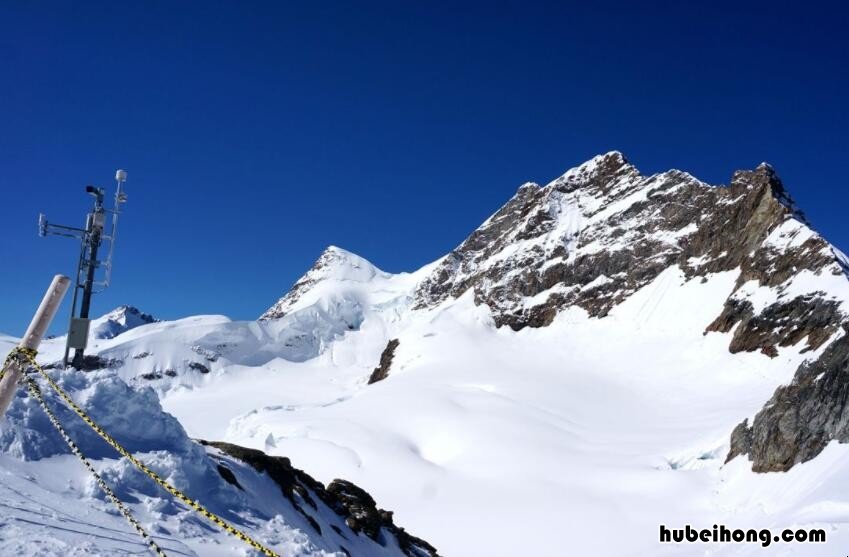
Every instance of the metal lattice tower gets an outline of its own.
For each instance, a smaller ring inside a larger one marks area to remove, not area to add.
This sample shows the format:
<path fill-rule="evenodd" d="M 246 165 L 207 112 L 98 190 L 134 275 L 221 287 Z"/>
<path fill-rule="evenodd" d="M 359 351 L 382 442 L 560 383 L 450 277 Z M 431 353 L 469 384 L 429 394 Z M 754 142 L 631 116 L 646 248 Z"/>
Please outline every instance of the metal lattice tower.
<path fill-rule="evenodd" d="M 39 215 L 39 236 L 55 235 L 80 239 L 81 245 L 74 288 L 70 322 L 63 363 L 67 367 L 71 348 L 75 350 L 72 364 L 78 368 L 82 368 L 84 352 L 87 344 L 90 320 L 89 315 L 92 295 L 108 287 L 110 283 L 117 228 L 121 205 L 127 201 L 127 194 L 122 190 L 127 178 L 127 171 L 119 169 L 115 175 L 117 186 L 112 209 L 106 209 L 103 204 L 105 193 L 105 189 L 89 185 L 84 190 L 95 198 L 92 210 L 87 215 L 85 229 L 49 223 L 44 214 Z M 108 243 L 107 257 L 104 261 L 98 260 L 98 252 L 105 243 Z M 111 214 L 111 228 L 106 234 L 106 213 Z M 79 292 L 82 292 L 79 314 L 77 316 L 77 304 Z M 97 280 L 97 269 L 103 269 L 102 281 Z"/>

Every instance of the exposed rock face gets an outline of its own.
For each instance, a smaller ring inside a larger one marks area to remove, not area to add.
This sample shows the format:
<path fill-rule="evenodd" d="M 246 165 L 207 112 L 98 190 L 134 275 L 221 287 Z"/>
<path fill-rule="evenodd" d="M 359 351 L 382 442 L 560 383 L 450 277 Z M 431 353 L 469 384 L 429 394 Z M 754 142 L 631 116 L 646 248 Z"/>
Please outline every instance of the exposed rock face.
<path fill-rule="evenodd" d="M 753 470 L 758 472 L 785 471 L 798 463 L 807 461 L 817 456 L 832 439 L 844 443 L 849 442 L 849 363 L 849 333 L 845 334 L 830 344 L 818 360 L 800 366 L 791 384 L 779 388 L 770 400 L 755 417 L 751 426 L 745 421 L 736 427 L 732 436 L 728 461 L 739 455 L 747 454 L 753 463 Z"/>
<path fill-rule="evenodd" d="M 616 151 L 595 158 L 544 187 L 525 183 L 511 200 L 465 240 L 417 287 L 416 307 L 428 307 L 472 289 L 476 301 L 490 306 L 497 324 L 518 328 L 547 326 L 562 307 L 578 305 L 594 316 L 603 317 L 616 305 L 675 263 L 691 277 L 740 268 L 739 286 L 752 279 L 766 286 L 778 285 L 805 268 L 818 273 L 830 265 L 832 273 L 838 264 L 830 246 L 817 235 L 789 251 L 789 237 L 767 242 L 771 234 L 786 224 L 786 235 L 804 233 L 804 217 L 798 212 L 772 168 L 764 163 L 753 171 L 736 171 L 729 187 L 712 187 L 676 169 L 645 178 Z"/>
<path fill-rule="evenodd" d="M 828 300 L 816 295 L 797 296 L 791 301 L 772 304 L 755 316 L 751 302 L 732 298 L 727 300 L 722 314 L 708 326 L 707 331 L 728 332 L 735 329 L 729 349 L 733 353 L 759 350 L 773 357 L 777 355 L 776 346 L 786 347 L 794 345 L 806 339 L 806 351 L 818 348 L 837 332 L 843 316 L 839 309 L 840 303 L 834 300 Z"/>
<path fill-rule="evenodd" d="M 372 384 L 382 380 L 388 377 L 395 351 L 401 342 L 397 339 L 391 339 L 381 355 L 379 364 L 372 373 L 368 381 L 368 384 Z"/>
<path fill-rule="evenodd" d="M 331 496 L 330 501 L 334 503 L 334 508 L 341 514 L 347 514 L 346 523 L 355 531 L 362 532 L 375 541 L 381 542 L 381 529 L 386 529 L 396 538 L 402 551 L 411 557 L 438 557 L 437 550 L 425 541 L 413 536 L 394 524 L 392 512 L 378 508 L 372 497 L 366 492 L 351 482 L 336 479 L 327 486 L 327 493 Z"/>
<path fill-rule="evenodd" d="M 199 441 L 205 445 L 215 447 L 224 453 L 248 464 L 256 470 L 267 474 L 280 488 L 282 493 L 293 505 L 321 533 L 317 523 L 302 506 L 303 501 L 315 511 L 317 504 L 311 493 L 316 495 L 321 501 L 338 514 L 355 534 L 362 533 L 381 545 L 386 545 L 385 534 L 394 537 L 403 553 L 411 557 L 439 557 L 436 549 L 423 540 L 411 535 L 393 523 L 392 512 L 379 509 L 371 496 L 353 483 L 342 480 L 335 480 L 326 487 L 304 472 L 292 466 L 288 458 L 267 455 L 260 451 L 222 442 Z M 225 480 L 238 487 L 238 479 L 231 470 L 225 468 L 219 472 Z M 342 547 L 343 552 L 350 554 L 348 550 Z"/>

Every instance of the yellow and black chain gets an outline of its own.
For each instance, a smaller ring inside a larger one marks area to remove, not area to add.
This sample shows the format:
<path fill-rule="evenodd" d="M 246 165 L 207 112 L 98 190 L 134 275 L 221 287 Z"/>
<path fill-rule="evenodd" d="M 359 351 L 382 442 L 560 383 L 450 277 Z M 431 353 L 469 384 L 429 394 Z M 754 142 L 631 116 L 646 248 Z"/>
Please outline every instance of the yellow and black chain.
<path fill-rule="evenodd" d="M 29 362 L 34 361 L 37 351 L 33 349 L 18 346 L 9 352 L 0 370 L 0 381 L 2 381 L 8 367 L 11 362 L 17 358 L 22 365 Z"/>
<path fill-rule="evenodd" d="M 41 406 L 51 423 L 66 443 L 74 455 L 82 462 L 106 496 L 114 505 L 136 531 L 145 541 L 153 553 L 159 557 L 168 557 L 131 513 L 129 509 L 120 501 L 116 495 L 95 469 L 76 444 L 70 437 L 56 416 L 48 406 L 38 386 L 31 377 L 24 375 L 22 379 L 31 394 Z"/>
<path fill-rule="evenodd" d="M 57 393 L 80 418 L 114 449 L 169 493 L 183 502 L 191 508 L 227 532 L 268 557 L 280 557 L 280 555 L 261 544 L 243 532 L 232 526 L 223 519 L 208 510 L 197 501 L 193 500 L 151 470 L 122 446 L 89 417 L 73 400 L 45 371 L 35 360 L 33 351 L 21 352 L 24 357 L 45 379 Z"/>

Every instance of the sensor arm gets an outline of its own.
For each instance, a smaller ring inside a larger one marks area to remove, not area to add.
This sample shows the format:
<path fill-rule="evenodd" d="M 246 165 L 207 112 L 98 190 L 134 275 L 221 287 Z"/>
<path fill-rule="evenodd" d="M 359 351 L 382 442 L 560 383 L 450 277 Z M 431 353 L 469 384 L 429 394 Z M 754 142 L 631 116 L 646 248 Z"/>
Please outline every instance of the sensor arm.
<path fill-rule="evenodd" d="M 87 231 L 83 229 L 49 223 L 43 228 L 43 236 L 49 234 L 75 238 L 79 238 Z"/>

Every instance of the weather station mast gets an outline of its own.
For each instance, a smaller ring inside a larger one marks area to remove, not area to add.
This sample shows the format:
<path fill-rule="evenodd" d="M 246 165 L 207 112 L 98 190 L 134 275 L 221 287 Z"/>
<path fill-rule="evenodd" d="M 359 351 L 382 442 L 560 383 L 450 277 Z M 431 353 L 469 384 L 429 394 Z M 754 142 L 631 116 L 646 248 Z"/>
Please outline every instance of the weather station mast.
<path fill-rule="evenodd" d="M 94 198 L 94 206 L 87 215 L 84 228 L 80 228 L 50 223 L 44 214 L 39 215 L 38 227 L 40 236 L 54 235 L 79 239 L 81 243 L 76 275 L 69 328 L 63 362 L 64 367 L 68 367 L 70 351 L 74 348 L 74 355 L 70 365 L 81 370 L 84 365 L 84 354 L 88 339 L 90 322 L 89 313 L 93 294 L 101 292 L 110 285 L 117 228 L 121 207 L 128 199 L 123 187 L 127 179 L 127 171 L 120 169 L 114 174 L 117 185 L 112 209 L 104 208 L 105 189 L 89 185 L 84 190 Z M 108 250 L 105 260 L 98 260 L 98 254 L 102 247 Z M 111 215 L 111 228 L 105 233 L 107 213 Z M 103 269 L 102 279 L 97 281 L 97 269 Z M 77 316 L 77 303 L 80 292 L 82 292 L 79 311 Z"/>

